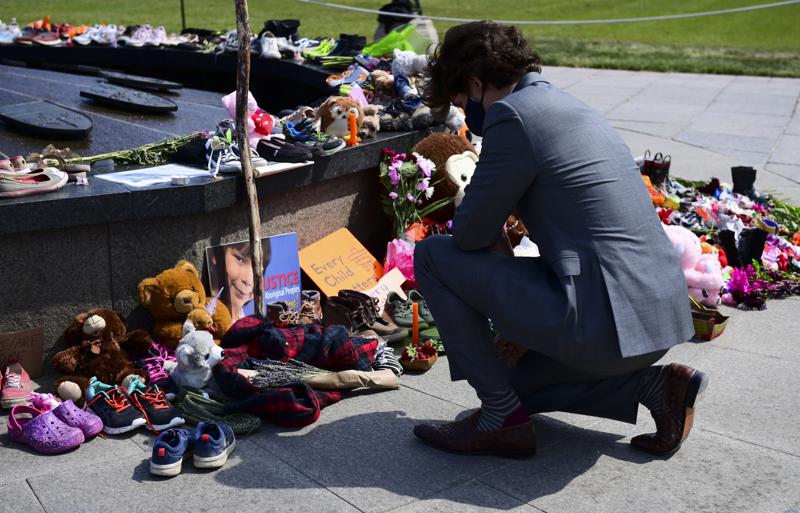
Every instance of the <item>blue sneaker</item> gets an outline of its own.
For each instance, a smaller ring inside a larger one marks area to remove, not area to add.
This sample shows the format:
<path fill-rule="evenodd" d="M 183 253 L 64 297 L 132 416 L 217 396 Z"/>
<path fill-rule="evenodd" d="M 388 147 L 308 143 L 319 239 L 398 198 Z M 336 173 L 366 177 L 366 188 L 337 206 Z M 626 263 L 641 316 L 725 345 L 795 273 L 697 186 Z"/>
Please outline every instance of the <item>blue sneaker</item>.
<path fill-rule="evenodd" d="M 192 432 L 187 429 L 169 429 L 159 435 L 153 445 L 153 450 L 150 465 L 150 473 L 155 475 L 164 476 L 175 476 L 181 472 L 183 456 L 188 450 L 191 450 L 192 438 Z"/>
<path fill-rule="evenodd" d="M 193 446 L 194 450 L 193 459 L 194 466 L 198 468 L 221 468 L 226 462 L 230 453 L 235 449 L 236 441 L 232 428 L 226 422 L 208 421 L 209 422 L 199 422 L 193 436 Z"/>

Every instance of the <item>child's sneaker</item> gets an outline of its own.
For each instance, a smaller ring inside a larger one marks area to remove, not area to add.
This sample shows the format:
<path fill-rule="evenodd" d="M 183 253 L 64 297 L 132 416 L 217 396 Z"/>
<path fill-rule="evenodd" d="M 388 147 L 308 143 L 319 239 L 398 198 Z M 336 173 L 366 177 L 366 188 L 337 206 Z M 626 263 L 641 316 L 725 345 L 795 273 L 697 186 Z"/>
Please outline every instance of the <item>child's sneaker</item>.
<path fill-rule="evenodd" d="M 181 472 L 183 456 L 187 451 L 191 450 L 192 438 L 192 433 L 189 429 L 169 429 L 158 436 L 153 445 L 153 449 L 150 464 L 150 473 L 155 475 L 173 477 Z"/>
<path fill-rule="evenodd" d="M 236 443 L 235 437 L 232 429 L 227 423 L 223 422 L 209 421 L 211 422 L 200 422 L 196 427 L 193 437 L 193 462 L 195 467 L 200 468 L 221 468 L 226 462 L 230 453 L 235 449 Z"/>
<path fill-rule="evenodd" d="M 2 391 L 0 391 L 0 407 L 5 408 L 11 408 L 16 405 L 25 404 L 29 403 L 26 398 L 32 393 L 30 377 L 15 357 L 9 357 L 5 372 L 2 376 Z"/>
<path fill-rule="evenodd" d="M 424 298 L 420 292 L 415 289 L 409 291 L 408 296 L 409 301 L 418 304 L 418 312 L 420 317 L 430 326 L 435 326 L 435 320 Z"/>
<path fill-rule="evenodd" d="M 151 385 L 146 387 L 140 378 L 136 377 L 129 385 L 129 394 L 133 402 L 136 406 L 145 416 L 148 422 L 148 427 L 152 430 L 157 432 L 184 424 L 185 420 L 181 416 L 180 412 L 168 402 L 164 392 L 156 385 Z"/>
<path fill-rule="evenodd" d="M 391 292 L 387 298 L 386 308 L 395 324 L 401 327 L 410 328 L 413 326 L 413 303 L 410 299 L 404 300 L 396 292 Z M 426 329 L 430 327 L 420 314 L 418 321 L 418 327 L 421 329 Z"/>
<path fill-rule="evenodd" d="M 293 123 L 287 120 L 283 124 L 283 130 L 286 141 L 302 143 L 311 151 L 313 157 L 325 156 L 333 154 L 345 147 L 345 141 L 316 130 L 312 119 L 305 119 L 297 123 Z"/>
<path fill-rule="evenodd" d="M 103 431 L 109 434 L 119 434 L 131 431 L 146 424 L 147 420 L 142 412 L 135 407 L 127 391 L 120 387 L 106 384 L 99 381 L 96 377 L 92 377 L 86 392 L 86 407 L 91 409 L 103 422 Z"/>

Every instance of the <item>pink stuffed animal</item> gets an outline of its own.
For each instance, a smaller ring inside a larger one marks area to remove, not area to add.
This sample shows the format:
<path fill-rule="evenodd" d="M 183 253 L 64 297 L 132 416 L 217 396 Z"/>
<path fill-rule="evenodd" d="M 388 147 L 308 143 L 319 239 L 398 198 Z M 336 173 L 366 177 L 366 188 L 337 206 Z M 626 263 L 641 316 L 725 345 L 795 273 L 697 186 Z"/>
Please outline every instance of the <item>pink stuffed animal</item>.
<path fill-rule="evenodd" d="M 720 302 L 720 291 L 724 283 L 722 275 L 722 270 L 718 258 L 712 254 L 703 254 L 699 238 L 693 233 L 687 229 L 679 226 L 672 226 L 662 225 L 679 257 L 682 270 L 686 280 L 689 294 L 702 304 L 709 306 L 717 306 Z"/>
<path fill-rule="evenodd" d="M 255 148 L 261 138 L 270 136 L 274 123 L 273 117 L 265 111 L 259 108 L 255 99 L 248 91 L 248 115 L 247 119 L 248 137 L 251 148 Z M 234 92 L 223 97 L 222 102 L 231 117 L 235 120 L 236 114 L 236 93 Z"/>

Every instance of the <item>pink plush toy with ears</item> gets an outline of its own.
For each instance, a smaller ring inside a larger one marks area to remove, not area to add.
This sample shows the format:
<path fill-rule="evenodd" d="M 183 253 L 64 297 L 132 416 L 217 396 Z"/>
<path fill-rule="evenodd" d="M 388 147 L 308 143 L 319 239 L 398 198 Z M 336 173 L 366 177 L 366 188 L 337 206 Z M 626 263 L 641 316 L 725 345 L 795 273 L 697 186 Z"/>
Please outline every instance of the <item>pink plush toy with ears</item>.
<path fill-rule="evenodd" d="M 694 233 L 683 227 L 662 225 L 679 257 L 682 270 L 688 286 L 688 293 L 701 303 L 708 306 L 717 306 L 720 302 L 720 292 L 724 283 L 720 264 L 718 258 L 712 254 L 703 254 L 699 238 Z"/>
<path fill-rule="evenodd" d="M 248 90 L 248 109 L 247 122 L 248 138 L 250 142 L 251 148 L 255 148 L 262 137 L 268 137 L 271 133 L 274 124 L 274 120 L 270 114 L 259 108 L 255 99 Z M 223 97 L 221 101 L 233 120 L 236 116 L 236 91 Z"/>

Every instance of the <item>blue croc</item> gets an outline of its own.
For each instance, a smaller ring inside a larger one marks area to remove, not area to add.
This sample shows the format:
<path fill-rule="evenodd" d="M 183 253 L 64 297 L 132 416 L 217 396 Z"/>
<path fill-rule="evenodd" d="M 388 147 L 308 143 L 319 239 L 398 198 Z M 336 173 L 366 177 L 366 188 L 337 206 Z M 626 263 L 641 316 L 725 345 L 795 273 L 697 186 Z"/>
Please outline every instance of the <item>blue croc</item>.
<path fill-rule="evenodd" d="M 162 476 L 175 476 L 181 472 L 182 462 L 184 454 L 191 449 L 193 433 L 187 429 L 168 429 L 159 435 L 153 445 L 153 450 L 150 465 L 150 470 L 151 474 Z"/>
<path fill-rule="evenodd" d="M 227 460 L 230 453 L 235 449 L 236 441 L 232 428 L 226 422 L 208 421 L 209 422 L 199 422 L 193 436 L 193 445 L 194 449 L 193 460 L 194 466 L 198 468 L 219 468 L 223 466 Z"/>

